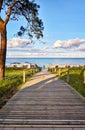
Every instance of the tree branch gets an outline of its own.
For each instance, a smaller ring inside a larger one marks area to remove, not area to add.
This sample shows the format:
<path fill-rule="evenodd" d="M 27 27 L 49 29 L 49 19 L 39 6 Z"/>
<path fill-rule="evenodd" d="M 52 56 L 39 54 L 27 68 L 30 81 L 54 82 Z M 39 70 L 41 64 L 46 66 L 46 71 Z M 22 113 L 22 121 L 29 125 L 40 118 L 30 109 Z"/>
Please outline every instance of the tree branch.
<path fill-rule="evenodd" d="M 6 18 L 4 24 L 6 26 L 10 18 L 12 9 L 14 7 L 18 0 L 16 0 L 9 6 Z"/>

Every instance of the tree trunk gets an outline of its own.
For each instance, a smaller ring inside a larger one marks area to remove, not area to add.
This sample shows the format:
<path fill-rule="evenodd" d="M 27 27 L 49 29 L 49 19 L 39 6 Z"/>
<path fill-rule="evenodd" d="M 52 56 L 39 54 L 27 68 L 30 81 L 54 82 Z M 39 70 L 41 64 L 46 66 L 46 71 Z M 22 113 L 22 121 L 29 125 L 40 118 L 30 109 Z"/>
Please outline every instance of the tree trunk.
<path fill-rule="evenodd" d="M 5 74 L 5 67 L 6 53 L 7 40 L 6 35 L 6 26 L 4 26 L 4 22 L 0 17 L 0 37 L 1 35 L 0 42 L 0 80 L 2 80 L 4 78 Z"/>

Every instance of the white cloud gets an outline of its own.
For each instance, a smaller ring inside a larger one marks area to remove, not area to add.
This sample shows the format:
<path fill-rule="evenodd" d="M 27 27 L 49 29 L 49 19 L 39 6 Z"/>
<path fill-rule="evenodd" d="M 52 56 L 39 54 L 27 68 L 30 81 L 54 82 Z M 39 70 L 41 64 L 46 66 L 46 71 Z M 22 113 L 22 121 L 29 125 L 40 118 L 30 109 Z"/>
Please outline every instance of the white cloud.
<path fill-rule="evenodd" d="M 80 45 L 76 50 L 81 51 L 85 51 L 85 43 L 84 45 Z"/>
<path fill-rule="evenodd" d="M 81 43 L 82 44 L 85 43 L 85 39 L 74 38 L 76 39 L 72 39 L 64 41 L 62 40 L 63 41 L 59 40 L 58 40 L 55 42 L 53 47 L 56 48 L 66 48 L 79 47 Z"/>
<path fill-rule="evenodd" d="M 62 47 L 62 45 L 63 41 L 59 40 L 57 40 L 54 44 L 54 48 L 58 48 Z"/>
<path fill-rule="evenodd" d="M 7 49 L 7 57 L 16 57 L 20 58 L 19 57 L 23 58 L 26 57 L 31 57 L 29 58 L 34 57 L 85 57 L 85 51 L 84 53 L 85 47 L 85 39 L 71 39 L 66 41 L 62 40 L 58 40 L 55 42 L 53 47 L 52 46 L 48 46 L 44 44 L 43 47 L 40 48 L 40 46 L 36 46 L 36 44 L 30 44 L 29 45 L 30 41 L 26 39 L 16 38 L 11 39 L 9 42 L 8 40 L 8 45 L 9 47 Z M 71 48 L 75 47 L 75 49 L 73 49 Z M 70 48 L 71 49 L 66 49 L 66 48 Z M 55 49 L 53 48 L 57 48 L 58 49 Z"/>
<path fill-rule="evenodd" d="M 79 52 L 75 51 L 64 51 L 64 53 L 62 49 L 62 52 L 57 50 L 54 50 L 54 49 L 46 51 L 47 50 L 44 51 L 40 49 L 36 49 L 34 50 L 36 51 L 32 51 L 35 49 L 32 49 L 30 51 L 24 48 L 19 48 L 19 51 L 17 47 L 17 50 L 15 47 L 15 51 L 13 50 L 14 48 L 12 49 L 11 47 L 7 52 L 7 57 L 15 58 L 13 57 L 18 58 L 30 58 L 34 57 L 32 58 L 37 57 L 49 57 L 53 58 L 54 57 L 62 58 L 65 57 L 63 58 L 69 57 L 67 58 L 71 57 L 70 58 L 78 57 L 82 58 L 80 57 L 85 57 L 85 52 L 83 52 L 85 51 L 81 52 L 77 51 Z"/>
<path fill-rule="evenodd" d="M 8 48 L 19 47 L 24 47 L 31 43 L 31 40 L 29 39 L 16 38 L 12 38 L 12 39 L 8 41 L 7 46 Z"/>
<path fill-rule="evenodd" d="M 74 47 L 78 47 L 80 44 L 85 43 L 85 39 L 81 39 L 78 38 L 74 39 L 67 40 L 63 46 L 63 47 L 68 48 Z"/>

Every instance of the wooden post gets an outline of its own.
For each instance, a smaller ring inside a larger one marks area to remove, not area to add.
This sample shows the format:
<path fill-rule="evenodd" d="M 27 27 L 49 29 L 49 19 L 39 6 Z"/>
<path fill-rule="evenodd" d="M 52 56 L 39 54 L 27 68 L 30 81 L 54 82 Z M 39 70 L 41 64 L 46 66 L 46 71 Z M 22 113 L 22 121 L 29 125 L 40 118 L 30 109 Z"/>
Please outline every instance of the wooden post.
<path fill-rule="evenodd" d="M 25 84 L 25 71 L 23 71 L 23 81 Z"/>
<path fill-rule="evenodd" d="M 56 69 L 55 67 L 55 71 L 56 73 Z"/>
<path fill-rule="evenodd" d="M 33 76 L 33 69 L 31 69 L 31 73 Z"/>
<path fill-rule="evenodd" d="M 59 71 L 58 74 L 60 78 L 61 72 L 60 68 L 59 67 Z"/>
<path fill-rule="evenodd" d="M 67 75 L 67 80 L 66 78 L 68 84 L 70 77 L 69 73 L 69 69 L 68 68 Z"/>
<path fill-rule="evenodd" d="M 36 71 L 37 73 L 37 69 L 36 67 Z"/>
<path fill-rule="evenodd" d="M 84 79 L 83 77 L 84 81 L 83 83 L 85 84 L 85 71 L 84 69 L 83 75 Z"/>

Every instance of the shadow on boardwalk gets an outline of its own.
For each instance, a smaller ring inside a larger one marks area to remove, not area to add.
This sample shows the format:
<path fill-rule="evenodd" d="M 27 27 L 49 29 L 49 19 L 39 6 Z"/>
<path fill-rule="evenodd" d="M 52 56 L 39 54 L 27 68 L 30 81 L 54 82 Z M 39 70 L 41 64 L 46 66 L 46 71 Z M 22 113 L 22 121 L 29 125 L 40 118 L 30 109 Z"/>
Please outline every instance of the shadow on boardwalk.
<path fill-rule="evenodd" d="M 36 128 L 40 127 L 42 128 L 47 127 L 45 128 L 49 127 L 49 129 L 50 130 L 54 128 L 61 127 L 61 130 L 63 130 L 62 127 L 69 127 L 70 129 L 71 130 L 78 128 L 82 128 L 81 130 L 83 130 L 83 128 L 84 127 L 85 129 L 85 99 L 81 96 L 75 91 L 69 85 L 63 81 L 56 78 L 55 75 L 49 73 L 45 70 L 37 74 L 29 81 L 23 86 L 21 90 L 14 95 L 9 101 L 0 111 L 0 128 L 3 130 L 7 128 L 11 128 L 8 130 L 18 130 L 19 128 L 23 128 L 23 130 L 26 128 L 32 127 Z"/>

